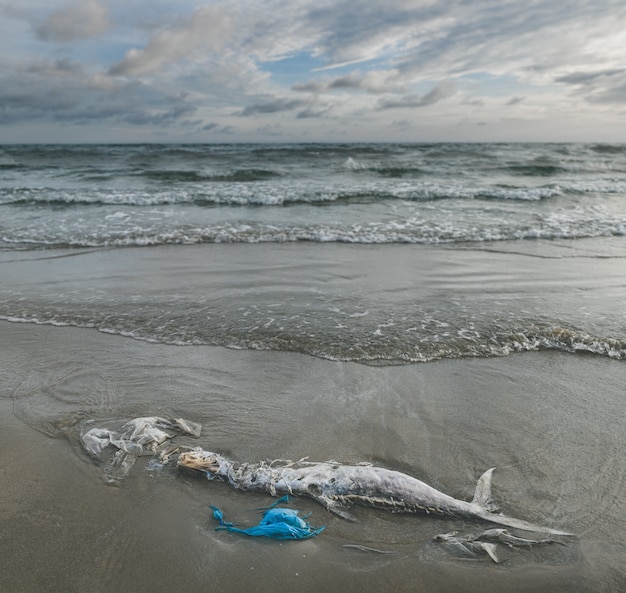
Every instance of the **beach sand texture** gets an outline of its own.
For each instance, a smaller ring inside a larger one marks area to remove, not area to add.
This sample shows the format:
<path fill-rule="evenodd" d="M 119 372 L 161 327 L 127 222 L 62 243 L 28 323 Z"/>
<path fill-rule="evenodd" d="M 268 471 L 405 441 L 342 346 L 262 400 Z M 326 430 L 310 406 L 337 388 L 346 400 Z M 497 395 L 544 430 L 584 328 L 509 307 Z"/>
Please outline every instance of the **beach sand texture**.
<path fill-rule="evenodd" d="M 624 388 L 626 377 L 624 362 L 604 355 L 541 350 L 500 357 L 474 357 L 385 366 L 326 359 L 302 353 L 225 348 L 220 346 L 160 344 L 100 332 L 95 329 L 0 322 L 0 558 L 0 592 L 189 591 L 381 591 L 618 592 L 626 587 L 626 502 L 624 498 Z M 80 449 L 76 427 L 86 420 L 128 419 L 148 415 L 188 418 L 203 425 L 202 437 L 186 441 L 242 461 L 277 458 L 371 462 L 409 473 L 458 498 L 471 499 L 476 480 L 484 470 L 495 465 L 493 492 L 504 513 L 578 534 L 578 540 L 565 545 L 504 552 L 507 561 L 499 565 L 455 558 L 431 542 L 436 533 L 476 531 L 481 525 L 460 519 L 392 514 L 363 508 L 352 509 L 359 522 L 345 522 L 310 500 L 293 499 L 293 507 L 311 513 L 311 524 L 328 526 L 322 535 L 305 542 L 260 541 L 215 531 L 209 504 L 226 510 L 229 518 L 249 526 L 257 520 L 256 508 L 273 502 L 267 495 L 236 492 L 227 485 L 180 474 L 172 463 L 159 474 L 146 471 L 141 457 L 127 480 L 117 487 L 104 483 L 102 469 Z M 2 277 L 25 296 L 24 308 L 51 302 L 59 313 L 55 277 L 70 309 L 97 299 L 102 308 L 104 287 L 120 281 L 111 292 L 152 291 L 170 281 L 156 271 L 180 269 L 179 283 L 197 295 L 208 289 L 217 301 L 227 295 L 238 304 L 253 290 L 257 306 L 269 286 L 305 291 L 333 281 L 351 294 L 364 288 L 358 283 L 372 264 L 384 269 L 382 253 L 336 245 L 314 250 L 307 246 L 245 246 L 227 252 L 215 244 L 181 252 L 176 248 L 100 251 L 50 259 L 46 252 L 3 254 Z M 390 291 L 408 277 L 430 295 L 460 269 L 463 253 L 452 260 L 445 249 L 420 250 L 422 276 L 402 275 L 399 257 L 385 279 Z M 578 266 L 591 262 L 578 281 L 572 267 L 570 282 L 587 288 L 579 302 L 595 307 L 593 295 L 620 294 L 620 260 L 581 258 Z M 490 258 L 508 258 L 506 282 L 519 287 L 529 254 L 519 255 L 519 244 L 507 252 L 480 258 L 468 251 L 465 283 L 488 277 Z M 528 302 L 549 292 L 554 259 L 540 259 Z M 344 547 L 352 543 L 398 552 L 387 556 Z M 575 304 L 560 294 L 551 301 L 565 311 Z M 560 286 L 567 283 L 569 259 L 560 262 Z M 335 262 L 332 274 L 322 274 L 320 260 Z M 287 253 L 306 267 L 305 273 L 290 265 Z M 298 288 L 301 273 L 311 283 Z M 391 246 L 385 255 L 393 260 L 397 252 Z M 248 274 L 243 268 L 256 256 Z"/>

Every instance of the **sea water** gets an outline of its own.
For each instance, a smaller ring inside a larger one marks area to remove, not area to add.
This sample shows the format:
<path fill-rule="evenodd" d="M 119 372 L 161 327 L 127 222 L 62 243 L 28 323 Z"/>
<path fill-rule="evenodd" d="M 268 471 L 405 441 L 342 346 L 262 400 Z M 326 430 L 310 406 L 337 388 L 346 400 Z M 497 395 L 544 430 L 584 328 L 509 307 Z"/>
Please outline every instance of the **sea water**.
<path fill-rule="evenodd" d="M 444 358 L 499 356 L 521 351 L 544 349 L 587 352 L 622 360 L 626 353 L 626 328 L 622 274 L 626 227 L 626 146 L 587 144 L 279 144 L 275 145 L 83 145 L 4 146 L 0 151 L 0 256 L 7 261 L 25 260 L 0 283 L 0 319 L 85 327 L 155 342 L 303 352 L 327 359 L 382 364 L 424 362 Z M 58 263 L 50 275 L 27 263 L 58 255 L 80 255 L 82 259 Z M 155 247 L 169 246 L 176 253 L 163 261 Z M 266 243 L 281 250 L 269 258 Z M 106 261 L 117 256 L 116 271 Z"/>

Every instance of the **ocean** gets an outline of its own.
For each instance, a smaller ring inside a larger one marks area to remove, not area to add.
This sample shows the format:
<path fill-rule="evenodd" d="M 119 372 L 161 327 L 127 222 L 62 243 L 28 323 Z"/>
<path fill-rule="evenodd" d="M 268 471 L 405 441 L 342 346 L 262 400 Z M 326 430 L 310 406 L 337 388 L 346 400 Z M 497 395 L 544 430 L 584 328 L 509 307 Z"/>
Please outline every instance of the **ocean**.
<path fill-rule="evenodd" d="M 0 443 L 0 555 L 9 564 L 0 574 L 2 591 L 209 591 L 414 591 L 462 591 L 612 593 L 626 588 L 625 414 L 626 294 L 626 145 L 600 144 L 369 144 L 79 145 L 4 145 L 0 147 Z M 401 515 L 355 508 L 356 524 L 336 517 L 311 500 L 296 498 L 291 504 L 327 530 L 308 542 L 258 542 L 215 530 L 209 505 L 218 505 L 231 519 L 249 526 L 270 498 L 181 474 L 172 463 L 156 474 L 140 459 L 117 487 L 105 483 L 100 466 L 79 445 L 84 428 L 155 415 L 202 423 L 202 436 L 184 441 L 243 461 L 298 459 L 368 462 L 409 473 L 455 497 L 470 500 L 479 475 L 494 466 L 494 497 L 505 514 L 578 534 L 574 543 L 503 551 L 503 564 L 452 556 L 432 539 L 445 532 L 473 533 L 487 526 L 466 519 Z"/>
<path fill-rule="evenodd" d="M 85 327 L 167 344 L 199 344 L 302 352 L 331 359 L 386 364 L 429 361 L 444 357 L 497 356 L 525 350 L 550 349 L 589 352 L 620 359 L 626 354 L 624 310 L 611 304 L 621 295 L 621 264 L 626 226 L 626 147 L 609 145 L 436 144 L 432 145 L 304 145 L 269 145 L 5 146 L 0 153 L 0 252 L 3 258 L 27 259 L 89 253 L 97 271 L 102 254 L 121 249 L 131 269 L 139 262 L 141 269 L 120 286 L 104 273 L 70 279 L 42 301 L 30 284 L 4 283 L 0 291 L 0 319 Z M 263 245 L 270 243 L 283 247 L 282 270 L 264 271 Z M 176 246 L 175 269 L 160 269 L 151 246 Z M 363 255 L 363 263 L 337 260 L 323 247 L 332 244 L 355 246 L 341 253 Z M 229 253 L 237 254 L 233 266 L 207 261 L 197 245 L 211 245 L 230 262 Z M 581 274 L 583 263 L 608 268 L 604 276 Z M 510 268 L 506 255 L 514 251 L 527 255 L 521 265 Z M 209 288 L 204 281 L 203 265 L 217 282 Z M 434 259 L 430 255 L 432 245 L 442 248 Z M 238 243 L 255 247 L 237 251 Z M 148 280 L 159 274 L 158 287 Z"/>

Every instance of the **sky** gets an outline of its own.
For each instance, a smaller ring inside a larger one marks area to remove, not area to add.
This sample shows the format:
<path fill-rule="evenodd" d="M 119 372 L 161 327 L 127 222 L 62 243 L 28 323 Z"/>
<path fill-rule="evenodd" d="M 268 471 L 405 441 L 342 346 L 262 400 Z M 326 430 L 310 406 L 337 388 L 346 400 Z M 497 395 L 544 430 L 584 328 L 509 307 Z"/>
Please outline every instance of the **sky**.
<path fill-rule="evenodd" d="M 0 142 L 302 142 L 563 141 L 626 142 L 626 2 L 619 0 L 166 0 L 0 0 Z"/>

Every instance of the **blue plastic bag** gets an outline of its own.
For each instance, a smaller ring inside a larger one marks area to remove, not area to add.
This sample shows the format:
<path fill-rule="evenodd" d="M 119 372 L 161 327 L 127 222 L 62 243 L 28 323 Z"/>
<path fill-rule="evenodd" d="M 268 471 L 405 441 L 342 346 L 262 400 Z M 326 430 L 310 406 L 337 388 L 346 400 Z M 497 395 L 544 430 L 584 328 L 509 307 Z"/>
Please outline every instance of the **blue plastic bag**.
<path fill-rule="evenodd" d="M 223 512 L 218 508 L 212 505 L 213 515 L 220 525 L 215 530 L 226 530 L 233 533 L 237 533 L 255 537 L 267 537 L 282 540 L 295 540 L 306 539 L 316 536 L 324 530 L 325 526 L 318 528 L 311 527 L 299 514 L 298 510 L 275 508 L 280 502 L 288 502 L 288 496 L 284 496 L 271 506 L 263 510 L 263 516 L 258 525 L 245 529 L 236 528 L 233 523 L 225 522 Z"/>

